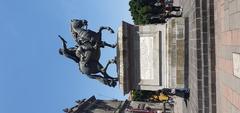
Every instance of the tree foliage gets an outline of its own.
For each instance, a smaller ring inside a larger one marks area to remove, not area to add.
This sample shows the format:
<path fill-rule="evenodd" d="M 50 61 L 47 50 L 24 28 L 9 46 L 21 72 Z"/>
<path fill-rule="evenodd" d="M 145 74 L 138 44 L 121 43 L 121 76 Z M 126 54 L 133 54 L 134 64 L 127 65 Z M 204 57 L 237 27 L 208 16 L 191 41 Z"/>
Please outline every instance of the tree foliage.
<path fill-rule="evenodd" d="M 139 25 L 143 24 L 160 23 L 160 20 L 154 19 L 156 20 L 151 19 L 151 16 L 153 16 L 161 13 L 162 11 L 163 10 L 159 7 L 154 6 L 154 4 L 158 1 L 156 0 L 130 0 L 129 4 L 130 8 L 129 10 L 131 13 L 132 18 L 134 22 L 134 24 Z"/>

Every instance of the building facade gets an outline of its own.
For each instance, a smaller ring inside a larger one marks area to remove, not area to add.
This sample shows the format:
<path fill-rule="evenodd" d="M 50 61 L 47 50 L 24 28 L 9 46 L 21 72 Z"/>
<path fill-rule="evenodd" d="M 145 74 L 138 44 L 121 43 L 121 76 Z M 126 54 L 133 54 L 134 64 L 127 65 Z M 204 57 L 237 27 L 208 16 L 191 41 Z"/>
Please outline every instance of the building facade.
<path fill-rule="evenodd" d="M 95 96 L 93 96 L 88 99 L 85 99 L 76 101 L 77 106 L 76 104 L 74 107 L 64 109 L 63 111 L 66 113 L 121 113 L 125 110 L 128 105 L 129 107 L 129 102 L 127 101 L 110 100 L 104 100 L 96 99 Z"/>
<path fill-rule="evenodd" d="M 238 0 L 214 0 L 215 27 L 216 57 L 216 84 L 217 104 L 216 102 L 217 108 L 217 113 L 240 113 L 240 24 L 239 20 L 240 16 L 240 1 Z"/>
<path fill-rule="evenodd" d="M 106 100 L 96 99 L 95 96 L 93 96 L 88 99 L 85 99 L 76 101 L 77 106 L 76 104 L 74 107 L 64 109 L 63 111 L 66 113 L 146 113 L 161 112 L 163 109 L 163 104 L 161 103 L 155 103 L 143 102 L 124 100 L 126 101 L 118 100 Z M 166 109 L 170 109 L 168 105 Z"/>

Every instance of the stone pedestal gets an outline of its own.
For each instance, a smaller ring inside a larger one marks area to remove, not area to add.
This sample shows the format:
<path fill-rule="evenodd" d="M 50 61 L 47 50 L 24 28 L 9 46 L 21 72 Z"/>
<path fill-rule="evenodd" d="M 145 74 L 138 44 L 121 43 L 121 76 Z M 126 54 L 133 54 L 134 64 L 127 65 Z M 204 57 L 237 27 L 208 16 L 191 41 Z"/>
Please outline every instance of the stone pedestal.
<path fill-rule="evenodd" d="M 165 86 L 167 77 L 165 76 L 167 72 L 166 70 L 167 59 L 166 54 L 167 56 L 166 45 L 165 33 L 166 25 L 151 25 L 137 26 L 129 24 L 125 22 L 122 22 L 122 26 L 119 28 L 118 35 L 118 46 L 117 50 L 118 68 L 118 72 L 119 78 L 120 88 L 123 89 L 124 94 L 126 94 L 133 89 L 148 90 L 158 90 Z"/>

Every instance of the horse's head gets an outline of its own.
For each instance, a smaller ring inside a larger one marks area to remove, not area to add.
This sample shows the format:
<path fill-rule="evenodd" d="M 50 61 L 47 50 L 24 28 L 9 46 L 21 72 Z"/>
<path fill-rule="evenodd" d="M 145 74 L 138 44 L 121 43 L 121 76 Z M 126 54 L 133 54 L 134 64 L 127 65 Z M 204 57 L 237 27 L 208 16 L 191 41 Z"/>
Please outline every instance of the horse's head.
<path fill-rule="evenodd" d="M 77 28 L 83 28 L 83 27 L 88 25 L 88 21 L 83 19 L 83 20 L 76 19 L 72 19 L 71 22 L 71 27 L 76 29 Z"/>

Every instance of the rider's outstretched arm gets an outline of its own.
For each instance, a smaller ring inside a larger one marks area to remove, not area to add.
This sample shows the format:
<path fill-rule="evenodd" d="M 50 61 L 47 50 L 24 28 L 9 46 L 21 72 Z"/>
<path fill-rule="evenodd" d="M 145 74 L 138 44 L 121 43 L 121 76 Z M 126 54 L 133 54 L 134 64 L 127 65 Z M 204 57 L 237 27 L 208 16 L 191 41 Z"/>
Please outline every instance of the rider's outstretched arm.
<path fill-rule="evenodd" d="M 65 39 L 59 35 L 58 36 L 62 41 L 63 46 L 64 50 L 67 49 L 67 44 L 66 46 L 67 41 L 65 41 Z"/>
<path fill-rule="evenodd" d="M 67 48 L 67 43 L 66 45 L 67 41 L 63 40 L 65 39 L 59 35 L 59 36 L 62 41 L 63 46 L 62 55 L 64 55 L 64 56 L 73 60 L 77 63 L 79 63 L 79 59 L 80 60 L 76 55 L 75 53 L 76 51 L 76 47 Z"/>

